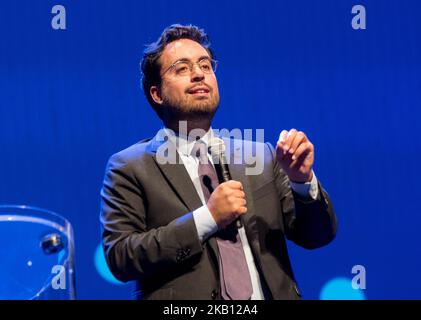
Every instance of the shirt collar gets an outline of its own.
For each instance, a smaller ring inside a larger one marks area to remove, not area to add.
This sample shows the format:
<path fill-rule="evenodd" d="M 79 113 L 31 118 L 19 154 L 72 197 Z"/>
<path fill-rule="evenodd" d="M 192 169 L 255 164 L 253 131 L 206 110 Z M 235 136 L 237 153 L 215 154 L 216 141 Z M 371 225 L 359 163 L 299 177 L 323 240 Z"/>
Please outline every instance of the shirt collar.
<path fill-rule="evenodd" d="M 196 142 L 197 141 L 202 141 L 207 147 L 210 140 L 214 137 L 214 133 L 212 127 L 198 140 L 196 140 L 192 137 L 187 136 L 182 133 L 176 133 L 172 130 L 165 127 L 164 129 L 163 129 L 168 137 L 169 141 L 175 145 L 179 153 L 189 157 Z"/>

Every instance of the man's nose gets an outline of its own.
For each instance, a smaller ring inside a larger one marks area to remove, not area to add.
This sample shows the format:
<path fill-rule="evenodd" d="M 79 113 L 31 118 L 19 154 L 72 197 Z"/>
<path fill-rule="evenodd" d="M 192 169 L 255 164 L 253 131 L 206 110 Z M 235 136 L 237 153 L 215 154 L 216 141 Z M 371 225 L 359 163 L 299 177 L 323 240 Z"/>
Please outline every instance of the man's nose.
<path fill-rule="evenodd" d="M 197 64 L 193 65 L 191 73 L 191 79 L 193 82 L 202 81 L 204 78 L 205 77 L 203 72 Z"/>

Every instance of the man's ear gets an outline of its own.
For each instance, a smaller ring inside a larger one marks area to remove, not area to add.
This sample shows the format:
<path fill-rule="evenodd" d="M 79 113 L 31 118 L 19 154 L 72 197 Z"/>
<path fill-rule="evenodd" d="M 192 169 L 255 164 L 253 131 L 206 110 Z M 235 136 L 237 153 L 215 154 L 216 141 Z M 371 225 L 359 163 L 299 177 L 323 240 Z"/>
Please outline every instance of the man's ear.
<path fill-rule="evenodd" d="M 161 96 L 160 89 L 156 86 L 151 86 L 150 89 L 150 94 L 155 103 L 160 104 L 164 103 L 163 102 L 163 100 Z"/>

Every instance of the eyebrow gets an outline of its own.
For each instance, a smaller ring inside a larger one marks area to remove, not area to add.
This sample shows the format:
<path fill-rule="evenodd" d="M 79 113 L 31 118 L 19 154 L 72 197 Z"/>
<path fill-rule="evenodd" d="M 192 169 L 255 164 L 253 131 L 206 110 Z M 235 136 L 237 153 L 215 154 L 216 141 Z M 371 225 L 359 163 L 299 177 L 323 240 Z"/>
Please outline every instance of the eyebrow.
<path fill-rule="evenodd" d="M 203 55 L 198 58 L 196 62 L 198 62 L 204 59 L 212 60 L 213 59 L 209 56 Z M 174 65 L 173 64 L 180 61 L 185 62 L 190 62 L 191 60 L 187 58 L 181 58 L 175 61 L 170 65 Z"/>

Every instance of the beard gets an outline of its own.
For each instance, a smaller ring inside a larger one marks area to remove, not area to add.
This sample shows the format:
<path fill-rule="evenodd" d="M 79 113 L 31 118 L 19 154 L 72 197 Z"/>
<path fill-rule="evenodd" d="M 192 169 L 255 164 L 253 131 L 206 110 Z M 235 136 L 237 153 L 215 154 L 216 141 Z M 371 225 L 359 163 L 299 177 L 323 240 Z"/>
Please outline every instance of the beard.
<path fill-rule="evenodd" d="M 193 97 L 187 97 L 184 99 L 180 99 L 172 97 L 166 95 L 162 97 L 163 99 L 163 104 L 162 104 L 164 116 L 167 120 L 172 121 L 180 121 L 184 120 L 191 121 L 202 121 L 207 120 L 210 122 L 213 118 L 218 108 L 219 104 L 219 95 L 215 95 L 211 94 L 209 98 L 203 99 L 193 99 Z"/>

